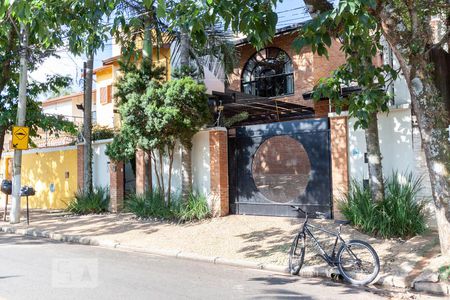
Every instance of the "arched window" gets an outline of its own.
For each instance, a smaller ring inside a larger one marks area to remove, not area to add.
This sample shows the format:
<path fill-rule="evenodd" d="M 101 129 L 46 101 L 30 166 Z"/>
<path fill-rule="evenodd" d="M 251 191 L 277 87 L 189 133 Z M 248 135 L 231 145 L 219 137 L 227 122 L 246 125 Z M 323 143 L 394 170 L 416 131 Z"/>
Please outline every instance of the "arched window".
<path fill-rule="evenodd" d="M 293 94 L 294 90 L 293 63 L 286 52 L 278 48 L 273 47 L 269 47 L 261 50 L 251 57 L 246 64 L 243 70 L 241 88 L 242 92 L 253 95 L 265 97 L 269 97 Z"/>

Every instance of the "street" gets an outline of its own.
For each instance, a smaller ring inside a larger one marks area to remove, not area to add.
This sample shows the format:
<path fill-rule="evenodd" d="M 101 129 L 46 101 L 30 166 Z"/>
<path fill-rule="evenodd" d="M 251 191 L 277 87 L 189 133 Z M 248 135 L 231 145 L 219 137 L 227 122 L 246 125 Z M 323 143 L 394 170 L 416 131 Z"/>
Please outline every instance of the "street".
<path fill-rule="evenodd" d="M 63 244 L 41 239 L 1 234 L 0 239 L 0 299 L 179 299 L 288 299 L 380 299 L 384 297 L 371 293 L 368 289 L 354 287 L 338 282 L 277 275 L 263 271 L 237 268 L 143 254 L 105 249 L 98 247 Z"/>

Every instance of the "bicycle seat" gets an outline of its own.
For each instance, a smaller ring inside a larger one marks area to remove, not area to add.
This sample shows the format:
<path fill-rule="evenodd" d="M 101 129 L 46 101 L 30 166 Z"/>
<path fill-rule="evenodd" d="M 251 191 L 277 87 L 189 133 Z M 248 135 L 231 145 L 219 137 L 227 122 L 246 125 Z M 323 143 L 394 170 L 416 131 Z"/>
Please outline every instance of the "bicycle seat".
<path fill-rule="evenodd" d="M 344 225 L 348 225 L 352 222 L 351 221 L 345 220 L 335 220 L 334 222 L 335 224 Z"/>

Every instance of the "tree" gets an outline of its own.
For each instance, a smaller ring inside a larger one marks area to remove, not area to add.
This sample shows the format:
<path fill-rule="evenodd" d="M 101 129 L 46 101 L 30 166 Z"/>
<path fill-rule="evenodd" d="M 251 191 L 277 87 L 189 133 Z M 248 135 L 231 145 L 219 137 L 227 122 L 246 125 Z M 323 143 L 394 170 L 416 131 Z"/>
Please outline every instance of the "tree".
<path fill-rule="evenodd" d="M 232 1 L 210 1 L 202 2 L 190 0 L 186 1 L 164 1 L 159 6 L 162 15 L 167 17 L 171 34 L 176 37 L 176 44 L 174 56 L 178 56 L 179 64 L 179 69 L 187 71 L 193 66 L 197 67 L 199 75 L 203 75 L 204 67 L 208 63 L 203 63 L 205 58 L 213 57 L 223 65 L 226 74 L 230 74 L 238 62 L 234 45 L 229 42 L 230 34 L 226 31 L 230 29 L 246 33 L 251 41 L 261 44 L 264 37 L 258 36 L 268 31 L 269 36 L 275 33 L 274 26 L 265 26 L 264 22 L 276 23 L 276 14 L 271 11 L 271 6 L 275 5 L 276 1 L 246 1 L 237 3 Z M 182 150 L 182 198 L 187 199 L 192 189 L 192 155 L 190 146 L 186 143 Z M 220 24 L 221 20 L 226 20 L 222 29 Z M 253 30 L 259 30 L 258 34 L 254 34 Z"/>
<path fill-rule="evenodd" d="M 17 123 L 19 125 L 25 125 L 26 121 L 26 113 L 28 77 L 28 72 L 34 60 L 53 52 L 56 47 L 62 45 L 62 36 L 63 32 L 59 26 L 61 23 L 58 22 L 57 13 L 61 7 L 59 2 L 43 0 L 32 0 L 28 1 L 4 1 L 0 3 L 0 52 L 5 53 L 5 58 L 2 58 L 2 77 L 0 80 L 1 93 L 10 80 L 19 80 Z M 10 217 L 10 223 L 16 223 L 20 221 L 20 197 L 21 175 L 21 150 L 15 150 L 14 156 L 13 179 L 12 206 Z M 18 57 L 20 53 L 20 63 L 14 56 Z M 12 75 L 15 69 L 16 75 Z"/>
<path fill-rule="evenodd" d="M 46 115 L 42 111 L 41 105 L 36 100 L 39 95 L 50 92 L 54 92 L 69 85 L 70 79 L 66 77 L 56 76 L 47 77 L 47 81 L 42 83 L 38 82 L 32 82 L 28 85 L 27 96 L 26 126 L 30 127 L 30 138 L 37 137 L 39 129 L 58 135 L 61 132 L 66 132 L 75 135 L 77 130 L 73 123 L 57 116 Z M 2 128 L 0 135 L 0 159 L 2 156 L 4 140 L 7 133 L 11 133 L 12 127 L 15 124 L 17 112 L 18 92 L 17 82 L 11 81 L 6 84 L 4 91 L 0 95 L 0 128 Z M 30 142 L 33 147 L 34 144 L 32 139 Z"/>
<path fill-rule="evenodd" d="M 114 139 L 113 143 L 107 146 L 107 155 L 116 160 L 130 159 L 134 153 L 134 149 L 139 148 L 146 152 L 151 159 L 156 178 L 158 189 L 165 194 L 167 205 L 171 204 L 171 195 L 172 169 L 175 147 L 177 142 L 190 147 L 192 137 L 209 119 L 209 110 L 204 85 L 196 83 L 192 78 L 188 77 L 177 80 L 162 83 L 162 77 L 161 68 L 153 68 L 131 65 L 127 66 L 123 65 L 124 75 L 118 82 L 116 95 L 122 122 L 120 133 Z M 168 179 L 166 183 L 164 173 L 164 156 L 167 156 L 169 163 Z"/>
<path fill-rule="evenodd" d="M 333 72 L 329 78 L 322 78 L 313 91 L 313 98 L 317 101 L 324 97 L 330 99 L 338 114 L 344 109 L 348 110 L 350 116 L 356 118 L 355 128 L 364 128 L 368 156 L 369 186 L 373 201 L 381 201 L 384 197 L 384 182 L 382 168 L 382 158 L 380 148 L 378 132 L 378 121 L 377 112 L 388 112 L 388 103 L 392 95 L 388 95 L 384 90 L 387 85 L 392 83 L 397 75 L 390 65 L 375 66 L 372 61 L 377 54 L 384 49 L 381 44 L 381 33 L 377 30 L 377 23 L 363 11 L 353 12 L 349 6 L 340 7 L 342 8 L 334 10 L 335 14 L 323 15 L 315 18 L 308 24 L 299 30 L 299 36 L 293 45 L 299 50 L 306 45 L 311 46 L 312 51 L 328 57 L 327 47 L 331 47 L 332 39 L 338 38 L 342 45 L 341 49 L 346 57 L 346 63 Z M 344 98 L 340 95 L 343 86 L 349 87 L 356 84 L 361 90 Z M 319 9 L 325 9 L 326 5 L 319 5 Z M 355 19 L 364 21 L 355 23 Z M 310 9 L 316 13 L 318 10 Z"/>
<path fill-rule="evenodd" d="M 413 111 L 416 115 L 426 158 L 432 189 L 433 201 L 439 233 L 441 252 L 450 256 L 450 218 L 449 213 L 450 183 L 449 179 L 450 150 L 446 128 L 448 124 L 449 112 L 446 104 L 449 100 L 444 98 L 437 84 L 438 77 L 435 73 L 436 69 L 430 58 L 433 51 L 441 49 L 449 42 L 450 31 L 448 19 L 450 12 L 450 4 L 445 0 L 432 0 L 428 1 L 412 0 L 407 1 L 387 0 L 383 1 L 367 0 L 341 0 L 336 8 L 327 7 L 325 11 L 321 11 L 318 5 L 329 3 L 325 0 L 309 0 L 309 4 L 321 13 L 313 21 L 322 29 L 321 33 L 322 41 L 333 35 L 331 28 L 343 28 L 347 36 L 343 46 L 353 50 L 357 58 L 361 58 L 360 51 L 364 56 L 368 45 L 361 41 L 358 28 L 371 27 L 375 36 L 383 35 L 399 62 L 401 70 L 406 80 L 411 97 Z M 438 41 L 432 41 L 433 31 L 431 25 L 432 16 L 440 16 L 444 26 L 444 32 Z M 376 48 L 379 40 L 374 39 L 371 48 Z M 326 54 L 326 48 L 322 47 L 316 51 Z M 369 102 L 368 106 L 373 105 Z"/>
<path fill-rule="evenodd" d="M 115 1 L 97 0 L 81 0 L 77 1 L 71 1 L 67 2 L 66 10 L 68 14 L 61 16 L 62 20 L 67 27 L 68 44 L 71 52 L 78 55 L 83 54 L 88 58 L 85 66 L 84 91 L 84 106 L 83 133 L 84 143 L 83 148 L 84 156 L 83 188 L 86 193 L 91 193 L 93 188 L 92 167 L 92 100 L 93 78 L 94 57 L 98 49 L 103 48 L 105 43 L 109 38 L 108 34 L 109 28 L 104 19 L 105 17 L 109 17 L 115 8 Z M 81 19 L 78 15 L 82 15 Z"/>
<path fill-rule="evenodd" d="M 135 151 L 139 148 L 144 151 L 146 158 L 151 159 L 152 144 L 148 140 L 149 134 L 146 128 L 147 120 L 145 109 L 151 99 L 148 97 L 140 101 L 152 86 L 152 93 L 157 86 L 159 86 L 164 79 L 164 68 L 151 67 L 147 65 L 153 62 L 149 59 L 144 59 L 141 64 L 131 64 L 126 61 L 118 61 L 123 74 L 116 83 L 116 87 L 115 100 L 118 107 L 122 125 L 119 132 L 114 138 L 112 143 L 107 146 L 106 154 L 112 159 L 116 161 L 128 161 L 135 155 Z M 147 160 L 145 169 L 148 170 L 151 163 Z M 147 172 L 146 177 L 152 175 Z"/>

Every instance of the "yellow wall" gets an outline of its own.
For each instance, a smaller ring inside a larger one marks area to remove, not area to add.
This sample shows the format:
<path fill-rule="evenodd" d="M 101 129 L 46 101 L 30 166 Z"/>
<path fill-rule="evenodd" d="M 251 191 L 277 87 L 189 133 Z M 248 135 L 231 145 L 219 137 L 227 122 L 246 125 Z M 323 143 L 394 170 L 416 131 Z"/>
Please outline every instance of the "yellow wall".
<path fill-rule="evenodd" d="M 73 198 L 74 194 L 77 190 L 77 153 L 76 149 L 71 149 L 67 150 L 59 150 L 48 152 L 28 153 L 23 153 L 22 168 L 22 185 L 31 185 L 36 191 L 36 195 L 29 198 L 29 202 L 30 208 L 53 209 L 64 209 Z M 4 174 L 6 156 L 2 161 L 0 172 Z M 26 201 L 24 196 L 22 199 L 22 208 L 26 208 Z M 54 192 L 51 192 L 50 187 L 52 183 L 54 186 Z M 65 177 L 67 172 L 69 172 L 67 180 Z"/>

